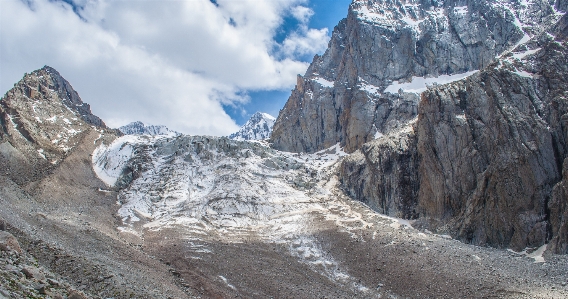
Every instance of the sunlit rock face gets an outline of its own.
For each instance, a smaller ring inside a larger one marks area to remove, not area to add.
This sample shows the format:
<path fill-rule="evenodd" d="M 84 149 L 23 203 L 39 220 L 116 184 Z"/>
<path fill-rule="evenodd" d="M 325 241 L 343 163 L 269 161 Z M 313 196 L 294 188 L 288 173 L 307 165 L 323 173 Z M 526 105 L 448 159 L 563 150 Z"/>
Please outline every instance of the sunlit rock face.
<path fill-rule="evenodd" d="M 0 99 L 0 166 L 15 182 L 25 182 L 42 176 L 69 154 L 91 130 L 105 130 L 106 126 L 101 119 L 91 113 L 89 104 L 83 102 L 77 93 L 67 81 L 53 68 L 46 66 L 42 68 L 24 76 L 19 82 Z"/>
<path fill-rule="evenodd" d="M 565 198 L 565 183 L 562 178 L 564 160 L 567 156 L 564 120 L 567 116 L 566 93 L 567 64 L 566 23 L 567 18 L 556 12 L 551 17 L 558 21 L 554 24 L 541 27 L 544 31 L 528 39 L 520 41 L 512 51 L 504 53 L 490 65 L 465 79 L 444 85 L 432 86 L 422 93 L 416 121 L 408 125 L 408 129 L 381 136 L 378 141 L 369 142 L 342 164 L 341 178 L 350 194 L 366 202 L 381 212 L 408 218 L 416 217 L 424 227 L 452 235 L 466 242 L 520 250 L 552 242 L 556 252 L 565 252 L 566 211 Z"/>
<path fill-rule="evenodd" d="M 386 134 L 400 129 L 416 117 L 419 98 L 418 94 L 426 89 L 426 84 L 442 84 L 461 79 L 487 66 L 503 53 L 537 35 L 560 18 L 565 2 L 552 3 L 543 0 L 525 1 L 451 1 L 353 1 L 349 9 L 348 16 L 336 26 L 327 50 L 322 56 L 316 56 L 305 75 L 298 77 L 297 84 L 275 124 L 271 139 L 277 149 L 296 152 L 315 152 L 340 142 L 349 153 L 357 150 L 364 143 L 373 140 L 377 133 Z"/>

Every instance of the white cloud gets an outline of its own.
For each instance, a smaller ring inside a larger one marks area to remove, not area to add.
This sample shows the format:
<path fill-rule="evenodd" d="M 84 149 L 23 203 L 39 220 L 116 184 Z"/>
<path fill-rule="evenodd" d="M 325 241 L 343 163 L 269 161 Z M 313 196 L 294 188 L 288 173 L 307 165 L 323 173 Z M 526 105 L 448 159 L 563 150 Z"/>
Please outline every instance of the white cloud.
<path fill-rule="evenodd" d="M 304 24 L 306 24 L 313 15 L 314 14 L 313 10 L 307 7 L 299 5 L 300 6 L 293 7 L 291 10 L 291 14 L 300 22 Z"/>
<path fill-rule="evenodd" d="M 327 47 L 328 41 L 329 41 L 327 28 L 319 29 L 310 29 L 304 26 L 300 30 L 289 35 L 283 42 L 281 49 L 282 53 L 287 56 L 305 55 L 319 53 L 323 52 Z"/>
<path fill-rule="evenodd" d="M 231 104 L 246 101 L 243 91 L 261 89 L 291 89 L 295 82 L 296 74 L 304 72 L 308 65 L 298 60 L 296 55 L 313 54 L 324 49 L 320 44 L 327 43 L 327 30 L 308 29 L 304 24 L 284 41 L 277 56 L 271 53 L 276 45 L 273 39 L 286 14 L 290 13 L 305 23 L 314 12 L 301 7 L 303 0 L 240 1 L 218 0 L 216 6 L 208 0 L 178 1 L 116 1 L 76 0 L 81 18 L 74 13 L 71 6 L 65 3 L 36 0 L 32 2 L 33 11 L 21 0 L 0 0 L 0 89 L 5 92 L 26 73 L 45 65 L 55 67 L 74 87 L 85 101 L 91 104 L 94 113 L 114 127 L 136 120 L 154 124 L 164 124 L 176 130 L 191 134 L 225 135 L 236 130 L 236 123 L 222 110 L 222 104 Z"/>

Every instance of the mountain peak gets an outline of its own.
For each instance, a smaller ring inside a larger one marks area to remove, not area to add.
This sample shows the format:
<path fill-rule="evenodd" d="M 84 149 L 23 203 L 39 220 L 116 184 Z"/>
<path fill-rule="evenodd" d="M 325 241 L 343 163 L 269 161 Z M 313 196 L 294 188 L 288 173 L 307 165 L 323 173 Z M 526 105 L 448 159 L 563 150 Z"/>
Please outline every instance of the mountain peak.
<path fill-rule="evenodd" d="M 179 135 L 179 133 L 170 129 L 163 125 L 146 125 L 140 121 L 136 121 L 121 127 L 117 129 L 124 134 L 129 135 Z"/>
<path fill-rule="evenodd" d="M 276 120 L 276 118 L 269 114 L 260 112 L 256 112 L 256 113 L 252 115 L 250 119 L 241 127 L 239 131 L 230 135 L 229 138 L 235 140 L 261 140 L 268 139 L 272 131 L 273 126 Z"/>

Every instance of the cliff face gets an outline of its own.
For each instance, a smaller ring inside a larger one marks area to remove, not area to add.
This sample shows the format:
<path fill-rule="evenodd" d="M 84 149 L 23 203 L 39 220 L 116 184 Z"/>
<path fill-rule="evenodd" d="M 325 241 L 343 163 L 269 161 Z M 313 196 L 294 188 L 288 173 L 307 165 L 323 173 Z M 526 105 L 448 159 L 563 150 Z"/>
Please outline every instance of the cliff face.
<path fill-rule="evenodd" d="M 419 196 L 420 210 L 432 227 L 444 226 L 460 239 L 478 244 L 488 244 L 519 249 L 543 244 L 552 237 L 565 238 L 559 234 L 566 197 L 562 198 L 562 184 L 552 191 L 561 178 L 563 161 L 567 157 L 566 126 L 568 118 L 567 85 L 568 68 L 566 31 L 568 18 L 564 17 L 551 31 L 530 43 L 517 48 L 514 53 L 507 55 L 498 63 L 465 81 L 429 90 L 422 94 L 417 125 L 418 149 L 420 157 L 419 175 L 421 180 Z M 554 208 L 555 220 L 551 221 L 551 204 Z"/>
<path fill-rule="evenodd" d="M 387 135 L 365 144 L 360 149 L 344 159 L 340 167 L 340 177 L 347 192 L 355 198 L 359 199 L 376 211 L 394 217 L 408 219 L 416 219 L 419 215 L 417 210 L 419 183 L 418 169 L 419 163 L 417 148 L 417 139 L 412 124 L 400 130 Z"/>
<path fill-rule="evenodd" d="M 299 76 L 296 88 L 276 121 L 271 140 L 276 148 L 291 151 L 313 152 L 340 143 L 352 155 L 344 160 L 340 168 L 340 180 L 348 193 L 378 211 L 393 216 L 419 220 L 417 224 L 471 243 L 520 249 L 550 242 L 555 252 L 566 252 L 566 183 L 562 180 L 563 160 L 567 157 L 565 124 L 566 102 L 566 17 L 562 17 L 567 8 L 567 1 L 535 1 L 400 1 L 353 1 L 348 16 L 336 27 L 326 53 L 315 57 L 305 76 Z M 426 89 L 424 82 L 439 83 Z"/>
<path fill-rule="evenodd" d="M 298 77 L 297 85 L 284 108 L 276 121 L 271 139 L 277 149 L 298 152 L 312 152 L 326 148 L 340 142 L 349 153 L 355 151 L 364 143 L 373 140 L 377 132 L 384 134 L 400 129 L 416 116 L 419 97 L 410 87 L 406 92 L 398 92 L 397 83 L 417 82 L 420 78 L 460 74 L 484 68 L 503 52 L 541 32 L 546 25 L 554 22 L 557 18 L 556 8 L 545 1 L 420 1 L 356 1 L 350 6 L 347 18 L 341 21 L 335 29 L 328 49 L 323 56 L 316 56 L 306 74 Z M 566 4 L 558 2 L 557 8 Z"/>
<path fill-rule="evenodd" d="M 555 26 L 505 55 L 479 73 L 461 81 L 430 88 L 421 95 L 416 123 L 408 125 L 415 135 L 397 132 L 367 144 L 342 163 L 341 177 L 345 187 L 353 196 L 368 203 L 378 211 L 405 218 L 420 217 L 418 224 L 441 233 L 447 233 L 465 242 L 518 249 L 537 246 L 550 242 L 554 252 L 566 253 L 567 202 L 565 175 L 562 181 L 563 163 L 568 155 L 566 123 L 568 119 L 567 87 L 568 69 L 566 32 L 568 17 L 563 17 Z M 415 142 L 391 140 L 413 140 L 413 135 Z M 396 169 L 393 179 L 391 168 Z M 408 214 L 410 208 L 416 214 Z M 389 193 L 383 190 L 398 190 Z M 392 141 L 381 141 L 387 137 Z"/>

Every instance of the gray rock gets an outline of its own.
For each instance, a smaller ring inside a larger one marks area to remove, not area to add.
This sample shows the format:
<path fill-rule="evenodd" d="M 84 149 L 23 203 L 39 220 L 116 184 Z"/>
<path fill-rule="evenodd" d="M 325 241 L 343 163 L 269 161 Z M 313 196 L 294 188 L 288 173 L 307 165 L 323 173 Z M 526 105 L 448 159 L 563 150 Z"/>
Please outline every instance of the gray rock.
<path fill-rule="evenodd" d="M 348 193 L 353 197 L 361 200 L 374 210 L 387 215 L 400 218 L 411 219 L 417 218 L 418 214 L 416 210 L 419 184 L 417 171 L 418 163 L 418 154 L 416 150 L 416 137 L 411 126 L 405 130 L 387 135 L 365 144 L 357 151 L 344 159 L 340 167 L 339 176 Z"/>
<path fill-rule="evenodd" d="M 46 66 L 27 75 L 0 99 L 0 167 L 10 179 L 19 184 L 39 179 L 51 170 L 68 155 L 81 140 L 92 125 L 102 129 L 106 128 L 105 124 L 97 117 L 91 113 L 89 105 L 81 101 L 77 93 L 65 79 L 61 77 L 59 73 L 52 68 Z"/>
<path fill-rule="evenodd" d="M 39 268 L 33 266 L 27 265 L 23 267 L 24 268 L 20 271 L 26 276 L 27 279 L 33 279 L 39 281 L 45 281 L 46 279 L 45 275 L 42 272 Z"/>
<path fill-rule="evenodd" d="M 409 143 L 402 139 L 388 146 L 382 141 L 373 141 L 363 146 L 361 150 L 343 162 L 340 175 L 346 189 L 355 197 L 379 211 L 395 216 L 414 217 L 418 214 L 420 218 L 418 225 L 469 243 L 521 250 L 526 247 L 536 247 L 550 241 L 552 251 L 566 254 L 567 248 L 568 215 L 566 202 L 567 194 L 563 162 L 568 155 L 567 139 L 568 106 L 566 90 L 568 74 L 567 45 L 568 17 L 564 16 L 555 24 L 543 23 L 537 31 L 548 30 L 514 49 L 516 54 L 506 53 L 498 61 L 487 66 L 483 71 L 464 80 L 445 85 L 435 86 L 422 93 L 418 111 L 418 121 L 414 126 L 417 143 Z M 397 187 L 403 184 L 401 173 L 418 175 L 410 181 L 418 185 L 417 193 L 413 186 L 409 188 L 405 205 L 401 205 Z M 545 3 L 539 3 L 540 12 L 529 11 L 533 16 L 546 15 L 551 8 Z M 411 162 L 399 163 L 412 154 L 418 155 Z M 411 215 L 400 207 L 411 208 L 417 214 Z M 394 172 L 387 167 L 397 165 Z"/>
<path fill-rule="evenodd" d="M 22 249 L 21 249 L 17 239 L 11 234 L 5 231 L 0 231 L 0 251 L 14 252 L 21 253 L 22 253 Z"/>
<path fill-rule="evenodd" d="M 391 94 L 383 92 L 393 81 L 408 82 L 414 77 L 435 77 L 446 74 L 457 74 L 484 68 L 503 52 L 510 49 L 525 36 L 537 35 L 556 20 L 554 8 L 546 0 L 532 1 L 527 7 L 516 1 L 461 1 L 457 0 L 441 1 L 395 1 L 375 0 L 369 1 L 355 0 L 350 6 L 347 18 L 341 21 L 335 28 L 327 50 L 323 56 L 316 56 L 304 76 L 299 76 L 297 84 L 275 124 L 271 140 L 277 149 L 296 152 L 314 152 L 341 143 L 349 153 L 355 151 L 364 143 L 372 140 L 377 131 L 385 134 L 402 126 L 416 116 L 419 97 L 413 94 Z M 517 23 L 523 23 L 523 28 L 518 27 Z"/>
<path fill-rule="evenodd" d="M 464 81 L 434 88 L 425 92 L 419 110 L 419 120 L 417 124 L 420 186 L 418 202 L 420 215 L 428 220 L 431 227 L 440 229 L 466 242 L 518 249 L 540 246 L 554 236 L 556 253 L 565 250 L 565 217 L 566 209 L 562 183 L 554 187 L 561 180 L 562 164 L 567 154 L 565 121 L 568 117 L 566 91 L 568 72 L 567 48 L 565 35 L 568 18 L 564 17 L 551 32 L 557 38 L 541 37 L 526 47 L 540 49 L 536 54 L 522 61 L 512 60 L 512 66 L 508 65 L 509 58 Z M 523 71 L 537 75 L 518 75 Z"/>

